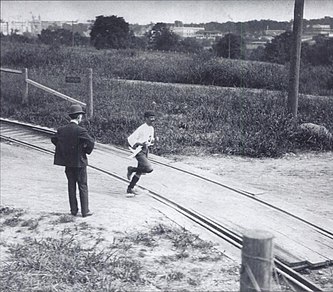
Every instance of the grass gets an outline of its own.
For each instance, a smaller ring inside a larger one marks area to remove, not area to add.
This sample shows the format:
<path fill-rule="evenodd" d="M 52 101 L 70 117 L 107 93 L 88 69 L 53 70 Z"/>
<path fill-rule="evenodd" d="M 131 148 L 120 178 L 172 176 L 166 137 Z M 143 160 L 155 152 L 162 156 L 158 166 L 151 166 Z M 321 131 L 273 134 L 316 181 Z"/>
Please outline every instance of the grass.
<path fill-rule="evenodd" d="M 58 228 L 50 236 L 43 236 L 43 226 L 31 224 L 35 219 L 24 219 L 25 224 L 18 226 L 5 226 L 4 233 L 8 229 L 21 228 L 21 238 L 14 241 L 3 241 L 1 245 L 7 249 L 7 255 L 1 265 L 0 285 L 4 291 L 147 291 L 166 290 L 181 291 L 203 291 L 208 287 L 224 287 L 216 286 L 217 278 L 223 277 L 218 270 L 222 267 L 226 270 L 230 263 L 224 255 L 213 247 L 212 243 L 203 241 L 199 237 L 178 226 L 160 224 L 148 227 L 146 231 L 133 232 L 114 238 L 112 242 L 107 241 L 97 233 L 92 232 L 92 227 L 76 222 L 68 222 L 64 228 L 60 220 L 54 220 L 55 214 L 43 218 L 43 224 L 47 223 L 58 222 Z M 225 275 L 237 285 L 238 269 L 236 265 L 235 273 Z M 14 209 L 8 210 L 3 219 L 11 218 L 20 212 Z M 197 260 L 201 257 L 206 257 L 204 261 L 200 261 L 203 266 L 199 268 Z M 35 226 L 27 233 L 23 233 L 27 226 Z M 187 252 L 187 257 L 178 255 Z M 171 256 L 165 258 L 165 252 Z M 163 265 L 159 264 L 164 261 Z"/>
<path fill-rule="evenodd" d="M 192 71 L 185 64 L 191 57 L 187 55 L 157 53 L 151 55 L 147 52 L 137 52 L 133 55 L 122 51 L 102 51 L 98 52 L 66 49 L 59 50 L 58 55 L 68 57 L 65 64 L 59 56 L 48 63 L 45 56 L 52 48 L 40 47 L 40 58 L 32 61 L 30 53 L 37 47 L 17 48 L 18 56 L 10 55 L 7 47 L 3 58 L 13 66 L 23 65 L 22 56 L 28 54 L 30 65 L 29 75 L 31 79 L 85 102 L 87 94 L 84 63 L 88 67 L 94 65 L 94 117 L 83 124 L 100 142 L 127 147 L 127 137 L 143 120 L 143 112 L 148 109 L 154 109 L 157 113 L 156 131 L 161 141 L 154 147 L 153 152 L 158 155 L 181 154 L 214 154 L 219 153 L 257 157 L 279 157 L 285 153 L 303 150 L 311 150 L 324 151 L 333 149 L 332 141 L 319 137 L 312 137 L 299 131 L 286 111 L 287 94 L 283 89 L 286 82 L 280 75 L 281 68 L 275 68 L 273 64 L 258 64 L 233 60 L 213 60 L 203 57 L 199 60 L 192 56 L 197 61 L 190 66 L 199 66 L 200 76 L 201 84 L 241 86 L 241 88 L 225 88 L 218 86 L 179 84 L 165 82 L 183 82 L 177 76 L 173 79 L 168 77 Z M 25 88 L 20 76 L 1 73 L 1 116 L 56 128 L 68 122 L 67 112 L 69 103 L 31 86 L 29 93 L 30 99 L 28 105 L 20 105 L 20 99 Z M 329 131 L 333 132 L 333 98 L 300 95 L 297 124 L 308 122 L 324 125 Z M 64 77 L 72 74 L 81 74 L 83 81 L 79 84 L 67 84 Z M 119 76 L 127 78 L 140 78 L 146 80 L 151 80 L 150 76 L 157 76 L 153 81 L 164 81 L 164 83 L 114 79 Z M 261 90 L 243 87 L 250 86 L 246 78 L 260 84 Z M 228 78 L 240 80 L 227 83 L 218 81 L 225 73 Z M 210 75 L 211 83 L 204 82 L 202 75 L 206 76 L 208 71 L 215 76 Z M 139 75 L 129 76 L 133 66 L 140 71 Z M 207 72 L 202 74 L 201 61 L 207 66 Z M 273 78 L 280 86 L 267 85 Z M 281 91 L 270 91 L 266 88 L 277 88 Z M 155 67 L 152 75 L 149 66 Z M 181 70 L 177 69 L 179 65 L 183 66 Z M 303 81 L 308 84 L 314 81 Z"/>

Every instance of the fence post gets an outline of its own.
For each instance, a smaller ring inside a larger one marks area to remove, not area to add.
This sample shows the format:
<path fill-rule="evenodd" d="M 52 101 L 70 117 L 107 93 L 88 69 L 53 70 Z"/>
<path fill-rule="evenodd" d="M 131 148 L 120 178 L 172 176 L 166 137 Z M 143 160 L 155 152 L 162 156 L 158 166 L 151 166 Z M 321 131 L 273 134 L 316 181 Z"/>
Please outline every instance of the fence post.
<path fill-rule="evenodd" d="M 24 76 L 25 89 L 22 100 L 22 104 L 27 104 L 29 102 L 28 98 L 29 86 L 27 81 L 28 77 L 28 69 L 26 68 L 24 68 L 23 74 L 24 74 L 23 78 Z"/>
<path fill-rule="evenodd" d="M 273 235 L 267 231 L 257 230 L 248 230 L 243 235 L 242 260 L 240 283 L 240 292 L 261 291 L 271 291 L 272 270 L 273 260 Z"/>
<path fill-rule="evenodd" d="M 87 103 L 87 108 L 88 118 L 92 118 L 93 116 L 93 70 L 94 69 L 90 68 L 88 70 L 88 95 L 86 105 Z"/>

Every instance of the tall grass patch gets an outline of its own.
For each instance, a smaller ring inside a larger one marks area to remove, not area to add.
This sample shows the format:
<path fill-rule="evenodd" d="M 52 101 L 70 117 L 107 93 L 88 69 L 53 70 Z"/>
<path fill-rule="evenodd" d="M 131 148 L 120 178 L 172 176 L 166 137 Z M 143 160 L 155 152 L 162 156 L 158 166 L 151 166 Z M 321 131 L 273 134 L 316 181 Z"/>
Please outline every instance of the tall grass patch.
<path fill-rule="evenodd" d="M 153 54 L 137 51 L 97 51 L 68 48 L 58 49 L 51 61 L 48 54 L 55 49 L 45 46 L 28 46 L 19 50 L 5 45 L 4 60 L 16 66 L 34 64 L 36 55 L 26 55 L 29 51 L 39 50 L 38 62 L 29 71 L 29 78 L 60 92 L 84 102 L 87 97 L 87 68 L 94 67 L 93 85 L 94 89 L 94 117 L 84 124 L 98 141 L 126 147 L 128 135 L 143 122 L 143 112 L 150 108 L 157 112 L 156 130 L 160 140 L 153 151 L 159 155 L 197 153 L 198 151 L 206 153 L 223 153 L 256 157 L 278 157 L 284 153 L 301 149 L 332 150 L 332 144 L 319 140 L 309 140 L 299 135 L 285 109 L 287 96 L 285 91 L 269 91 L 274 88 L 284 89 L 286 83 L 284 67 L 279 65 L 232 60 L 212 59 L 208 56 L 197 56 L 159 53 Z M 22 76 L 4 75 L 1 96 L 1 116 L 8 117 L 55 128 L 67 123 L 69 102 L 63 100 L 39 89 L 29 86 L 29 105 L 21 105 L 20 83 L 13 80 Z M 329 131 L 333 132 L 333 98 L 309 97 L 300 95 L 298 122 L 310 122 L 325 126 Z M 130 78 L 134 71 L 136 78 L 181 82 L 180 74 L 190 83 L 198 81 L 202 83 L 224 84 L 232 87 L 209 86 L 124 80 L 110 77 L 123 76 Z M 65 76 L 80 76 L 82 82 L 74 84 L 65 83 Z M 267 88 L 263 90 L 246 88 L 243 86 Z M 11 50 L 18 54 L 14 60 L 15 55 Z M 195 75 L 196 81 L 190 78 Z M 244 87 L 235 88 L 240 85 Z"/>
<path fill-rule="evenodd" d="M 196 54 L 189 54 L 169 52 L 156 52 L 133 50 L 98 50 L 83 48 L 53 47 L 44 45 L 28 44 L 15 44 L 7 42 L 1 42 L 1 61 L 3 65 L 11 66 L 17 68 L 43 68 L 55 65 L 70 70 L 79 70 L 83 68 L 92 68 L 97 75 L 109 78 L 118 78 L 170 83 L 179 83 L 222 86 L 227 87 L 241 87 L 280 90 L 285 89 L 288 83 L 288 66 L 269 63 L 218 58 L 206 53 Z M 302 93 L 321 94 L 327 95 L 332 94 L 332 67 L 317 67 L 301 68 L 300 90 Z"/>
<path fill-rule="evenodd" d="M 143 112 L 148 109 L 153 109 L 157 112 L 156 131 L 161 141 L 155 146 L 154 153 L 161 155 L 174 154 L 186 154 L 190 152 L 223 153 L 256 157 L 277 157 L 287 152 L 302 149 L 311 149 L 328 150 L 332 149 L 331 144 L 327 144 L 316 141 L 317 147 L 297 137 L 293 123 L 286 113 L 286 93 L 277 91 L 223 88 L 212 86 L 202 86 L 116 80 L 103 77 L 95 76 L 94 81 L 94 117 L 84 124 L 88 129 L 100 142 L 113 144 L 126 147 L 128 135 L 143 122 Z M 30 106 L 23 106 L 10 100 L 5 96 L 1 97 L 7 106 L 1 109 L 1 115 L 55 128 L 68 122 L 67 114 L 69 103 L 35 88 L 30 95 Z M 299 101 L 299 121 L 317 123 L 325 126 L 332 132 L 333 98 L 307 97 L 303 96 Z M 44 70 L 41 75 L 37 70 L 32 70 L 36 80 L 44 84 L 50 83 L 63 92 L 70 89 L 62 87 L 63 77 L 55 68 L 50 75 Z M 72 91 L 84 101 L 84 89 L 77 88 Z"/>

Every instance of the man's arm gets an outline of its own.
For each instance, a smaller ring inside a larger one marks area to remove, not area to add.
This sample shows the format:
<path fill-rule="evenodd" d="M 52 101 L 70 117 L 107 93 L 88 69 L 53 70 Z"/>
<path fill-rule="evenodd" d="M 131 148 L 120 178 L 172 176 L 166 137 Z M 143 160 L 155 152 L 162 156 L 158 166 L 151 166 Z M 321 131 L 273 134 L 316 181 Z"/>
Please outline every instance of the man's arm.
<path fill-rule="evenodd" d="M 85 152 L 85 153 L 89 154 L 93 151 L 95 143 L 95 139 L 91 136 L 88 133 L 86 129 L 82 128 L 80 129 L 79 138 L 80 140 L 83 144 L 83 148 Z"/>
<path fill-rule="evenodd" d="M 58 130 L 51 138 L 51 142 L 56 146 L 58 142 Z"/>

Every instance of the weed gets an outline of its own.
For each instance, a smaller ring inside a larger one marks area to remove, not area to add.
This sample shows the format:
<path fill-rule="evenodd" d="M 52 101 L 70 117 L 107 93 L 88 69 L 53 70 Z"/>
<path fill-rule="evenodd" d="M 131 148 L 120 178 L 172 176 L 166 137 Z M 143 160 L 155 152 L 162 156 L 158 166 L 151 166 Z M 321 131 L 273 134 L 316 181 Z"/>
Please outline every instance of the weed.
<path fill-rule="evenodd" d="M 5 219 L 5 222 L 4 220 L 3 225 L 13 227 L 15 227 L 19 225 L 19 223 L 23 220 L 19 218 L 15 216 L 16 217 L 13 217 Z"/>
<path fill-rule="evenodd" d="M 178 271 L 172 271 L 166 275 L 166 279 L 169 281 L 178 281 L 182 280 L 185 276 L 182 272 Z"/>
<path fill-rule="evenodd" d="M 86 222 L 82 222 L 77 226 L 81 229 L 79 230 L 88 230 L 89 228 L 89 224 Z"/>
<path fill-rule="evenodd" d="M 127 238 L 127 239 L 136 244 L 142 244 L 145 246 L 149 247 L 153 247 L 158 245 L 155 239 L 147 233 L 139 233 L 137 234 L 132 235 L 128 237 Z"/>
<path fill-rule="evenodd" d="M 141 265 L 135 260 L 116 253 L 112 249 L 100 252 L 95 248 L 91 249 L 85 249 L 76 241 L 72 237 L 68 238 L 63 237 L 59 238 L 46 238 L 38 240 L 26 237 L 25 244 L 16 244 L 9 247 L 11 254 L 10 261 L 5 264 L 0 277 L 0 282 L 3 288 L 7 291 L 24 291 L 28 286 L 31 290 L 46 291 L 50 291 L 55 284 L 61 291 L 70 291 L 74 286 L 77 291 L 100 291 L 110 284 L 116 279 L 120 280 L 120 289 L 122 283 L 135 283 L 141 281 L 140 273 Z"/>
<path fill-rule="evenodd" d="M 3 215 L 8 215 L 14 213 L 22 213 L 23 211 L 22 209 L 10 208 L 11 207 L 0 206 L 0 214 Z"/>
<path fill-rule="evenodd" d="M 60 216 L 55 222 L 55 224 L 60 223 L 70 223 L 75 221 L 75 217 L 71 215 L 64 214 Z"/>
<path fill-rule="evenodd" d="M 28 227 L 29 230 L 33 230 L 37 228 L 39 223 L 38 220 L 34 219 L 30 219 L 23 221 L 21 224 L 22 227 Z"/>

